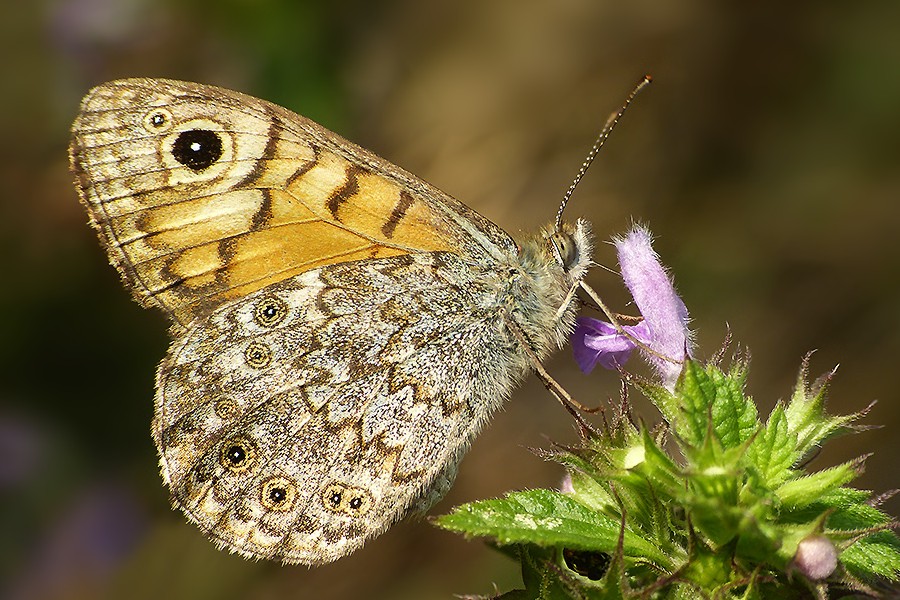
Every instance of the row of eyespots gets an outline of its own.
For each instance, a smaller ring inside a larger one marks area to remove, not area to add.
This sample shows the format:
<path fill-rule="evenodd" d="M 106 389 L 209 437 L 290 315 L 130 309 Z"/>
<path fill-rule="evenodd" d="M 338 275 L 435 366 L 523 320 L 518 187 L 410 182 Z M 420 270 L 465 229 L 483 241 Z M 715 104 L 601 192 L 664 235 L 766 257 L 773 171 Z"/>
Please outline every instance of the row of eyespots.
<path fill-rule="evenodd" d="M 288 310 L 287 304 L 282 300 L 274 296 L 267 296 L 257 303 L 253 312 L 254 320 L 261 326 L 269 328 L 278 324 L 286 317 Z M 244 357 L 247 365 L 254 369 L 262 369 L 268 366 L 272 360 L 272 352 L 269 346 L 261 342 L 254 341 L 247 346 L 244 352 Z"/>
<path fill-rule="evenodd" d="M 253 467 L 257 458 L 257 449 L 254 443 L 243 437 L 236 437 L 228 440 L 222 445 L 220 455 L 220 463 L 229 471 L 236 474 L 245 473 Z M 260 499 L 263 506 L 270 510 L 285 511 L 291 509 L 297 494 L 297 487 L 290 479 L 280 476 L 273 476 L 262 483 L 260 490 Z"/>
<path fill-rule="evenodd" d="M 257 457 L 257 449 L 254 443 L 241 436 L 228 439 L 222 446 L 219 459 L 221 464 L 230 471 L 237 474 L 246 472 L 253 467 Z M 263 483 L 261 489 L 261 503 L 270 510 L 287 510 L 292 506 L 296 493 L 296 486 L 289 480 L 283 477 L 273 477 Z M 280 322 L 287 315 L 287 306 L 281 299 L 274 297 L 266 297 L 254 308 L 254 319 L 261 325 L 270 327 Z M 255 369 L 263 369 L 272 362 L 272 352 L 268 345 L 259 342 L 251 342 L 244 351 L 244 357 L 248 365 Z M 239 408 L 233 399 L 221 398 L 215 404 L 216 413 L 223 419 L 230 420 L 238 416 Z"/>
<path fill-rule="evenodd" d="M 338 483 L 332 483 L 325 488 L 322 494 L 322 500 L 326 509 L 335 512 L 341 512 L 353 516 L 359 516 L 368 511 L 371 506 L 372 502 L 369 492 L 361 488 L 351 487 Z"/>
<path fill-rule="evenodd" d="M 278 324 L 286 317 L 288 310 L 286 303 L 279 298 L 272 296 L 267 296 L 255 305 L 253 314 L 254 320 L 262 327 L 272 327 Z M 245 361 L 251 368 L 262 369 L 268 366 L 272 360 L 272 352 L 269 346 L 255 340 L 247 346 L 244 352 Z"/>
<path fill-rule="evenodd" d="M 350 516 L 359 516 L 367 512 L 371 506 L 372 500 L 369 492 L 362 488 L 349 486 L 339 483 L 332 483 L 323 490 L 322 501 L 326 509 L 335 512 L 344 513 Z M 258 453 L 255 444 L 246 438 L 239 436 L 228 440 L 222 445 L 220 453 L 220 463 L 228 470 L 236 474 L 245 473 L 254 466 Z M 263 506 L 271 510 L 287 510 L 292 506 L 297 493 L 296 485 L 286 477 L 276 476 L 265 481 L 261 488 L 261 501 Z"/>

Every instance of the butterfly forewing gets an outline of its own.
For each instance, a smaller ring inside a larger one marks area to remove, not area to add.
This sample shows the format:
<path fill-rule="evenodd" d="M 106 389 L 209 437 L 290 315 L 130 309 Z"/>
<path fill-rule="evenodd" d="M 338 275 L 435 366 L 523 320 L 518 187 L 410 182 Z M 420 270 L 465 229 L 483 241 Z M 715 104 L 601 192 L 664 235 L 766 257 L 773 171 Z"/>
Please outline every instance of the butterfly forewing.
<path fill-rule="evenodd" d="M 469 226 L 472 211 L 396 167 L 355 146 L 302 117 L 267 102 L 211 86 L 164 80 L 131 79 L 100 85 L 86 97 L 74 127 L 70 155 L 78 189 L 114 263 L 142 304 L 161 307 L 181 326 L 225 302 L 321 265 L 425 251 L 457 249 L 480 253 L 514 248 L 507 235 L 490 224 L 488 237 Z"/>

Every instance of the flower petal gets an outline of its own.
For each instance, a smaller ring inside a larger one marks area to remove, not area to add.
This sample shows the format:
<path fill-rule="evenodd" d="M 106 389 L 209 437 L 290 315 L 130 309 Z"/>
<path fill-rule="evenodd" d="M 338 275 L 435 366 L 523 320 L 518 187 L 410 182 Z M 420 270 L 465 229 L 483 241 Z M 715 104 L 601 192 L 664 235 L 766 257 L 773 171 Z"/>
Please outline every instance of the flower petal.
<path fill-rule="evenodd" d="M 681 370 L 681 363 L 689 353 L 691 345 L 690 332 L 688 328 L 689 318 L 685 304 L 677 294 L 673 284 L 652 247 L 652 236 L 646 228 L 636 225 L 625 237 L 615 239 L 623 280 L 631 293 L 649 331 L 647 345 L 656 352 L 677 362 L 672 362 L 645 352 L 646 359 L 656 368 L 667 387 L 672 388 Z"/>
<path fill-rule="evenodd" d="M 618 332 L 612 324 L 587 317 L 579 317 L 571 339 L 575 359 L 581 369 L 585 373 L 590 373 L 597 364 L 607 369 L 616 369 L 624 365 L 633 350 L 637 347 L 634 341 L 628 337 Z M 647 342 L 649 330 L 643 322 L 637 325 L 622 327 L 626 332 L 643 343 Z"/>

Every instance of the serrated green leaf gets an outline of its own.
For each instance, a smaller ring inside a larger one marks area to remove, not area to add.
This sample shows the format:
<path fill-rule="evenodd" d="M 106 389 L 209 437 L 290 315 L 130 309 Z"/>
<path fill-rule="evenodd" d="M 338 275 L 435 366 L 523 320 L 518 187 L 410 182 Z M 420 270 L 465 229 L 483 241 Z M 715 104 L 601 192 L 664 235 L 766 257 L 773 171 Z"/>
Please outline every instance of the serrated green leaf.
<path fill-rule="evenodd" d="M 732 365 L 727 374 L 723 373 L 717 368 L 713 366 L 707 367 L 707 371 L 711 378 L 717 382 L 717 398 L 713 406 L 712 417 L 715 430 L 725 448 L 735 448 L 742 445 L 754 435 L 761 425 L 759 421 L 756 407 L 752 400 L 744 394 L 747 375 L 747 368 L 745 363 L 739 362 Z"/>
<path fill-rule="evenodd" d="M 760 477 L 762 484 L 769 488 L 774 488 L 785 482 L 793 473 L 791 468 L 799 456 L 796 450 L 796 437 L 789 429 L 789 425 L 782 406 L 776 406 L 765 425 L 754 439 L 748 449 L 746 456 L 748 462 Z"/>
<path fill-rule="evenodd" d="M 848 532 L 848 536 L 856 536 L 858 532 L 886 525 L 893 521 L 890 516 L 867 502 L 870 496 L 870 492 L 849 488 L 838 488 L 827 492 L 821 496 L 814 502 L 804 507 L 782 512 L 780 520 L 782 524 L 796 524 L 805 523 L 817 520 L 822 515 L 828 512 L 826 526 L 832 534 L 843 532 Z"/>
<path fill-rule="evenodd" d="M 893 582 L 900 581 L 900 541 L 893 532 L 885 531 L 871 535 L 859 540 L 843 551 L 839 557 L 841 562 L 857 576 L 870 581 L 876 578 L 884 578 Z"/>
<path fill-rule="evenodd" d="M 549 490 L 538 489 L 512 493 L 503 498 L 470 503 L 457 507 L 450 513 L 436 518 L 436 524 L 446 529 L 496 539 L 499 544 L 527 543 L 545 547 L 554 546 L 611 553 L 615 551 L 619 536 L 620 524 L 618 520 L 591 509 L 567 495 Z M 663 568 L 670 567 L 670 560 L 651 543 L 627 529 L 624 534 L 624 552 L 626 556 L 645 559 Z"/>
<path fill-rule="evenodd" d="M 690 446 L 701 446 L 708 430 L 708 418 L 716 396 L 715 384 L 707 377 L 705 372 L 699 364 L 693 361 L 685 360 L 682 373 L 676 388 L 676 393 L 682 400 L 681 405 L 683 409 L 682 427 L 676 429 L 676 434 Z"/>
<path fill-rule="evenodd" d="M 775 490 L 775 494 L 780 500 L 784 509 L 802 508 L 815 502 L 820 499 L 822 495 L 833 490 L 854 479 L 857 475 L 854 463 L 849 462 L 841 465 L 823 470 L 808 476 L 799 477 L 785 483 Z"/>
<path fill-rule="evenodd" d="M 884 525 L 891 522 L 891 517 L 877 508 L 864 503 L 861 503 L 836 509 L 828 517 L 827 526 L 832 529 L 848 531 L 857 531 L 867 529 Z"/>
<path fill-rule="evenodd" d="M 736 365 L 726 374 L 716 367 L 711 365 L 705 368 L 695 361 L 685 361 L 683 372 L 675 394 L 680 396 L 684 410 L 684 419 L 685 429 L 675 431 L 688 444 L 696 446 L 702 443 L 711 424 L 713 431 L 725 448 L 733 448 L 743 443 L 755 432 L 759 425 L 755 406 L 743 393 L 746 376 L 746 371 L 742 365 Z"/>

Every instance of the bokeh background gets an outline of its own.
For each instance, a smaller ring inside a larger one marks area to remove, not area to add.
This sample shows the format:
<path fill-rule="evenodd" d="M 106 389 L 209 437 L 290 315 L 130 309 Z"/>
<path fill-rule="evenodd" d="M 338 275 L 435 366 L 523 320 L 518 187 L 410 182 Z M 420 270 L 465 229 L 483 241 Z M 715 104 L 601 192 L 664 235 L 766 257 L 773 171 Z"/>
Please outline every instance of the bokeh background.
<path fill-rule="evenodd" d="M 86 89 L 108 79 L 129 76 L 167 76 L 227 86 L 275 101 L 324 124 L 434 183 L 513 232 L 534 230 L 549 221 L 598 128 L 645 71 L 656 81 L 636 102 L 574 196 L 568 216 L 591 219 L 599 241 L 626 230 L 633 219 L 648 223 L 693 315 L 701 357 L 713 354 L 730 327 L 737 345 L 753 352 L 749 389 L 765 410 L 790 393 L 802 355 L 814 348 L 813 373 L 841 365 L 830 394 L 830 410 L 847 413 L 879 401 L 864 422 L 885 427 L 842 438 L 815 458 L 819 468 L 874 451 L 857 485 L 882 492 L 898 486 L 900 314 L 900 4 L 891 0 L 727 3 L 586 0 L 455 2 L 310 2 L 227 0 L 42 0 L 4 3 L 0 11 L 0 274 L 3 282 L 0 297 L 0 596 L 14 598 L 440 598 L 512 588 L 519 578 L 515 565 L 482 544 L 436 530 L 426 522 L 402 523 L 355 555 L 318 569 L 249 562 L 218 551 L 168 506 L 149 434 L 154 368 L 168 345 L 163 317 L 132 304 L 87 224 L 66 168 L 68 129 Z M 535 379 L 522 388 L 473 447 L 449 496 L 435 511 L 512 490 L 557 484 L 563 472 L 527 449 L 577 439 L 570 419 Z M 580 375 L 564 350 L 547 367 L 583 403 L 599 403 L 619 392 L 613 374 Z M 629 310 L 616 276 L 597 268 L 589 280 L 615 308 Z M 600 243 L 597 262 L 614 268 L 613 249 Z M 657 420 L 651 409 L 638 403 L 643 419 Z M 896 516 L 896 499 L 885 505 Z"/>

